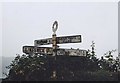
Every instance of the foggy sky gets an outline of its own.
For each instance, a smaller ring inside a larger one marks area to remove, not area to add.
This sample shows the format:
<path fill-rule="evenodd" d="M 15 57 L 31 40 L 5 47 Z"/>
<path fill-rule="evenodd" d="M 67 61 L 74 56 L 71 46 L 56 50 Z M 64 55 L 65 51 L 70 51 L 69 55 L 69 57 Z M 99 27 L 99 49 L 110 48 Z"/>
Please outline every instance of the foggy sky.
<path fill-rule="evenodd" d="M 90 49 L 90 47 L 91 43 L 94 39 L 96 47 L 96 53 L 99 57 L 105 53 L 106 52 L 113 49 L 118 49 L 118 8 L 117 3 L 109 2 L 84 2 L 68 3 L 70 2 L 62 3 L 54 3 L 50 2 L 46 3 L 38 2 L 29 2 L 25 3 L 19 2 L 21 3 L 6 2 L 8 3 L 2 3 L 2 55 L 0 55 L 1 56 L 16 56 L 16 54 L 22 54 L 22 46 L 27 45 L 34 45 L 34 40 L 52 37 L 52 25 L 55 20 L 59 21 L 58 22 L 58 25 L 57 36 L 63 36 L 78 35 L 82 35 L 82 43 L 72 44 L 68 44 L 60 45 L 60 47 L 65 48 L 74 48 L 87 49 L 85 50 Z"/>

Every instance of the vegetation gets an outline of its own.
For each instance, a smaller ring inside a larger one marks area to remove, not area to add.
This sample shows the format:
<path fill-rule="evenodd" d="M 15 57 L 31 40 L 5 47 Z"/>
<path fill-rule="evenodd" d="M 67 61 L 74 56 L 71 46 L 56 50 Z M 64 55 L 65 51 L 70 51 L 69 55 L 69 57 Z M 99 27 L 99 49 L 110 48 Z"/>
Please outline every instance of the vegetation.
<path fill-rule="evenodd" d="M 70 56 L 64 55 L 66 56 L 56 56 L 40 55 L 36 54 L 32 55 L 27 55 L 23 54 L 22 56 L 18 55 L 15 58 L 12 62 L 7 68 L 10 69 L 9 74 L 5 80 L 6 81 L 116 81 L 118 80 L 118 76 L 119 66 L 120 62 L 118 57 L 117 56 L 115 60 L 113 57 L 113 53 L 117 50 L 113 50 L 108 52 L 103 56 L 99 59 L 96 57 L 95 48 L 95 44 L 93 41 L 91 47 L 92 49 L 87 51 L 87 57 L 81 56 Z"/>

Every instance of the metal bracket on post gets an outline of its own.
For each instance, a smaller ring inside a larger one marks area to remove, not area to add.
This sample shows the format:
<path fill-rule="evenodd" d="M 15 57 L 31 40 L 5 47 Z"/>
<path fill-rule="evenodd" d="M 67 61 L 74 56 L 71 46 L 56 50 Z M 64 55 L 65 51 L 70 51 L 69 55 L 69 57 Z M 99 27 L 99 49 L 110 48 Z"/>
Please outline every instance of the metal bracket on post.
<path fill-rule="evenodd" d="M 37 53 L 37 45 L 34 43 L 34 54 L 36 54 Z M 35 42 L 35 41 L 34 41 Z"/>

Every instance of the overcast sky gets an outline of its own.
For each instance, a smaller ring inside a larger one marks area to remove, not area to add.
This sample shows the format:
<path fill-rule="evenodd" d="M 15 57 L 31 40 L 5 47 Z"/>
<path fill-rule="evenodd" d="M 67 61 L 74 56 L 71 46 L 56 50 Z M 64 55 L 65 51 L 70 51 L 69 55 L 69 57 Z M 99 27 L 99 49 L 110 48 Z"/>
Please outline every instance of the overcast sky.
<path fill-rule="evenodd" d="M 74 48 L 87 49 L 85 50 L 90 49 L 91 42 L 94 40 L 96 44 L 96 53 L 99 57 L 105 53 L 106 52 L 113 49 L 118 49 L 118 8 L 117 3 L 109 2 L 79 2 L 71 3 L 67 2 L 55 3 L 50 2 L 46 3 L 38 2 L 20 2 L 18 3 L 9 2 L 5 3 L 2 3 L 2 55 L 0 55 L 1 56 L 16 56 L 16 54 L 22 54 L 22 46 L 27 45 L 34 45 L 34 40 L 39 39 L 48 38 L 52 36 L 52 25 L 55 20 L 59 21 L 58 22 L 58 25 L 57 36 L 62 36 L 79 35 L 79 33 L 82 37 L 82 41 L 81 43 L 73 44 L 68 44 L 60 45 L 60 47 L 65 48 Z"/>

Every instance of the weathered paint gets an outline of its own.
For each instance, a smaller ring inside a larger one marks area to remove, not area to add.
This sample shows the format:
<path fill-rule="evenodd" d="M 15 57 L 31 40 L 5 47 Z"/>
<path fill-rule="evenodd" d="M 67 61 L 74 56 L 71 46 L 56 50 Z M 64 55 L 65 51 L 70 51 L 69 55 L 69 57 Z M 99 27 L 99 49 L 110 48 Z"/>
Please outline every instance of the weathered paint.
<path fill-rule="evenodd" d="M 65 36 L 57 37 L 57 44 L 70 43 L 77 43 L 81 42 L 81 35 L 76 35 L 72 36 Z M 47 38 L 45 39 L 35 40 L 34 43 L 35 46 L 45 45 L 52 44 L 52 38 Z"/>
<path fill-rule="evenodd" d="M 42 54 L 52 55 L 53 51 L 53 48 L 49 47 L 42 47 L 28 46 L 23 46 L 23 52 L 27 54 L 35 53 Z M 57 55 L 63 55 L 76 56 L 86 56 L 86 52 L 88 52 L 86 50 L 76 49 L 68 49 L 60 48 L 58 49 L 57 50 Z"/>

